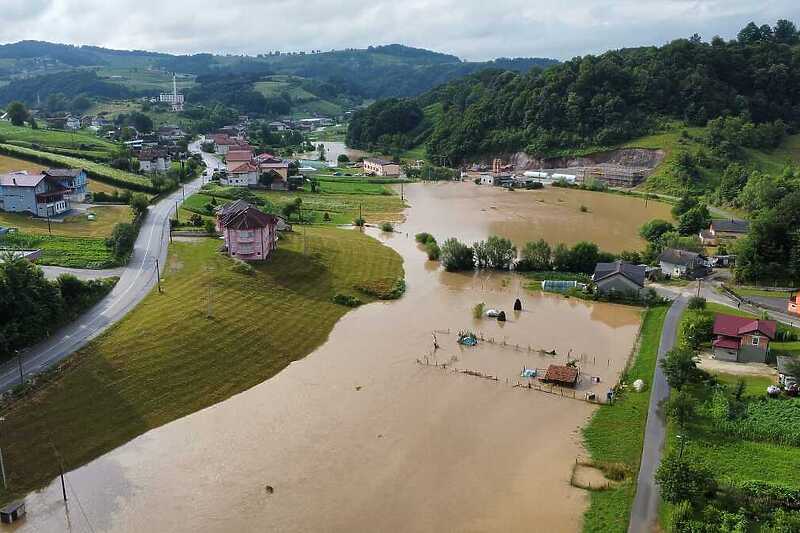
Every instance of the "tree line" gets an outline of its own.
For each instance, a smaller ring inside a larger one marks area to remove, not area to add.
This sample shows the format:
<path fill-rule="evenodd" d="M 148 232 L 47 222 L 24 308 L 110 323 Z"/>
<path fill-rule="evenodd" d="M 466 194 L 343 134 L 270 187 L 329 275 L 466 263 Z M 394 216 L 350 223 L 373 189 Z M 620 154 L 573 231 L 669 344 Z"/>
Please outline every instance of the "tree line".
<path fill-rule="evenodd" d="M 780 20 L 768 33 L 764 26 L 756 35 L 749 26 L 735 40 L 727 41 L 717 37 L 706 43 L 697 35 L 658 47 L 645 47 L 610 51 L 598 56 L 586 55 L 541 71 L 535 70 L 526 73 L 498 70 L 487 70 L 438 87 L 416 98 L 417 105 L 423 108 L 435 104 L 442 110 L 426 140 L 428 154 L 456 163 L 486 155 L 524 150 L 532 155 L 545 155 L 564 149 L 611 146 L 656 130 L 667 120 L 680 119 L 691 125 L 705 125 L 710 120 L 725 116 L 739 116 L 757 125 L 780 120 L 793 129 L 800 119 L 800 56 L 797 52 L 798 32 L 792 21 Z M 398 117 L 398 123 L 386 127 L 401 133 L 409 132 Z M 377 137 L 365 141 L 377 142 Z"/>

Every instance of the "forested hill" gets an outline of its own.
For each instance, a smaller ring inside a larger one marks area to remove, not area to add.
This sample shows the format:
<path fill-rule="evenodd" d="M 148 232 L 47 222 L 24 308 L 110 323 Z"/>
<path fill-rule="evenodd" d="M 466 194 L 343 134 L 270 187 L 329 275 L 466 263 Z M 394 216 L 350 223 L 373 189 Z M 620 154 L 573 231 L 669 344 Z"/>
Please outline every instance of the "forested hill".
<path fill-rule="evenodd" d="M 451 55 L 396 44 L 358 49 L 288 53 L 270 52 L 253 56 L 238 56 L 205 54 L 177 55 L 140 51 L 119 51 L 90 46 L 75 46 L 35 41 L 24 41 L 0 46 L 0 81 L 8 81 L 10 86 L 6 93 L 30 102 L 33 96 L 23 94 L 31 83 L 21 84 L 26 80 L 35 80 L 41 76 L 51 76 L 46 82 L 51 83 L 57 76 L 78 71 L 96 70 L 101 82 L 118 80 L 121 70 L 176 72 L 210 79 L 265 76 L 270 75 L 290 75 L 333 84 L 347 92 L 347 97 L 374 98 L 417 95 L 447 81 L 493 66 L 524 72 L 533 67 L 548 67 L 558 62 L 552 59 L 534 58 L 499 59 L 487 62 L 468 62 Z M 89 78 L 84 78 L 85 93 L 68 94 L 62 90 L 62 97 L 73 98 L 77 96 L 104 97 L 110 87 L 91 83 Z M 67 89 L 80 87 L 72 77 Z M 131 87 L 142 94 L 148 91 L 137 87 Z"/>
<path fill-rule="evenodd" d="M 485 155 L 525 150 L 538 156 L 566 149 L 611 146 L 656 130 L 664 121 L 680 119 L 691 125 L 702 125 L 719 116 L 734 115 L 756 124 L 783 121 L 792 131 L 800 125 L 800 53 L 798 32 L 793 22 L 781 20 L 774 27 L 749 24 L 730 42 L 717 37 L 706 43 L 697 36 L 677 40 L 663 46 L 625 49 L 581 57 L 542 71 L 535 69 L 527 73 L 496 70 L 486 71 L 442 85 L 410 101 L 379 102 L 355 115 L 347 137 L 351 146 L 396 151 L 425 141 L 429 155 L 454 163 Z"/>

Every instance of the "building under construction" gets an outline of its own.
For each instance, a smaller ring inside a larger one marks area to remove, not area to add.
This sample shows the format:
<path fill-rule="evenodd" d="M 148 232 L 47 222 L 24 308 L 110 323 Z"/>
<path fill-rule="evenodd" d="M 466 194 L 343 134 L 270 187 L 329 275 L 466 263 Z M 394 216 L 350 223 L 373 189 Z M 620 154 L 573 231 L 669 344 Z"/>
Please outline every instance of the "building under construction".
<path fill-rule="evenodd" d="M 612 164 L 601 164 L 594 166 L 585 168 L 583 173 L 584 183 L 588 178 L 593 178 L 604 182 L 612 187 L 634 187 L 643 181 L 646 176 L 652 169 L 645 167 L 635 167 Z"/>

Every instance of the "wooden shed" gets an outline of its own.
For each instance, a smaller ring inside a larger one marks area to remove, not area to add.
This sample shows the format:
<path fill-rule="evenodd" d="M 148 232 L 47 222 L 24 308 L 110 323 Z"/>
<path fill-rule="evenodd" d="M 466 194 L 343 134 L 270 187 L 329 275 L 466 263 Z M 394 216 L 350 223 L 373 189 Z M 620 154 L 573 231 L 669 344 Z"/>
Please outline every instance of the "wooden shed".
<path fill-rule="evenodd" d="M 559 365 L 550 365 L 547 370 L 543 379 L 544 382 L 556 384 L 562 386 L 574 387 L 577 382 L 579 372 L 577 368 L 569 366 Z"/>

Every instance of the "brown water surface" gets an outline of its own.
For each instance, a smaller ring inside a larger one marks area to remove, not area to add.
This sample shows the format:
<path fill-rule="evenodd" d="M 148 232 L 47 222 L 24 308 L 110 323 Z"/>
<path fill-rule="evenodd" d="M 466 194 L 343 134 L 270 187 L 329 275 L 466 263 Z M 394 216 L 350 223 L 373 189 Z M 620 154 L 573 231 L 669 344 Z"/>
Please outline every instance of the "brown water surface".
<path fill-rule="evenodd" d="M 67 474 L 71 501 L 65 513 L 58 481 L 27 497 L 29 515 L 19 531 L 90 531 L 149 531 L 413 531 L 577 531 L 589 497 L 569 484 L 573 462 L 583 453 L 579 430 L 596 407 L 590 403 L 516 386 L 522 367 L 539 368 L 571 358 L 581 360 L 582 378 L 576 397 L 590 390 L 602 394 L 617 379 L 631 350 L 640 319 L 639 309 L 583 301 L 523 290 L 520 278 L 506 273 L 448 274 L 426 261 L 412 234 L 421 225 L 435 231 L 440 222 L 463 240 L 468 234 L 476 203 L 462 198 L 452 204 L 442 199 L 438 210 L 423 207 L 436 199 L 409 188 L 411 208 L 401 234 L 375 234 L 404 256 L 408 290 L 403 299 L 356 308 L 337 324 L 325 345 L 269 380 L 226 401 L 156 429 Z M 471 308 L 478 302 L 507 311 L 507 323 L 472 318 Z M 458 329 L 471 329 L 496 342 L 463 349 L 455 342 Z M 486 191 L 500 209 L 508 198 L 516 210 L 533 194 Z M 455 371 L 470 370 L 498 377 L 495 382 Z M 516 296 L 523 300 L 523 312 L 511 311 Z M 417 362 L 449 362 L 447 369 Z M 556 350 L 556 356 L 539 353 L 539 349 Z M 451 191 L 472 191 L 459 183 Z M 424 186 L 425 191 L 445 191 L 437 186 Z M 433 334 L 441 348 L 433 350 Z"/>
<path fill-rule="evenodd" d="M 439 183 L 421 183 L 403 186 L 406 200 L 412 207 L 411 225 L 434 234 L 439 240 L 457 236 L 469 244 L 493 234 L 509 238 L 520 248 L 527 241 L 543 238 L 552 244 L 563 242 L 570 245 L 583 240 L 597 243 L 602 250 L 614 252 L 644 248 L 645 243 L 638 235 L 639 226 L 653 218 L 672 219 L 669 205 L 649 200 L 646 207 L 643 199 L 614 194 L 550 187 L 533 191 L 516 190 L 512 192 L 500 187 L 480 186 L 470 182 L 443 182 Z M 587 207 L 587 213 L 580 210 L 582 205 Z"/>

